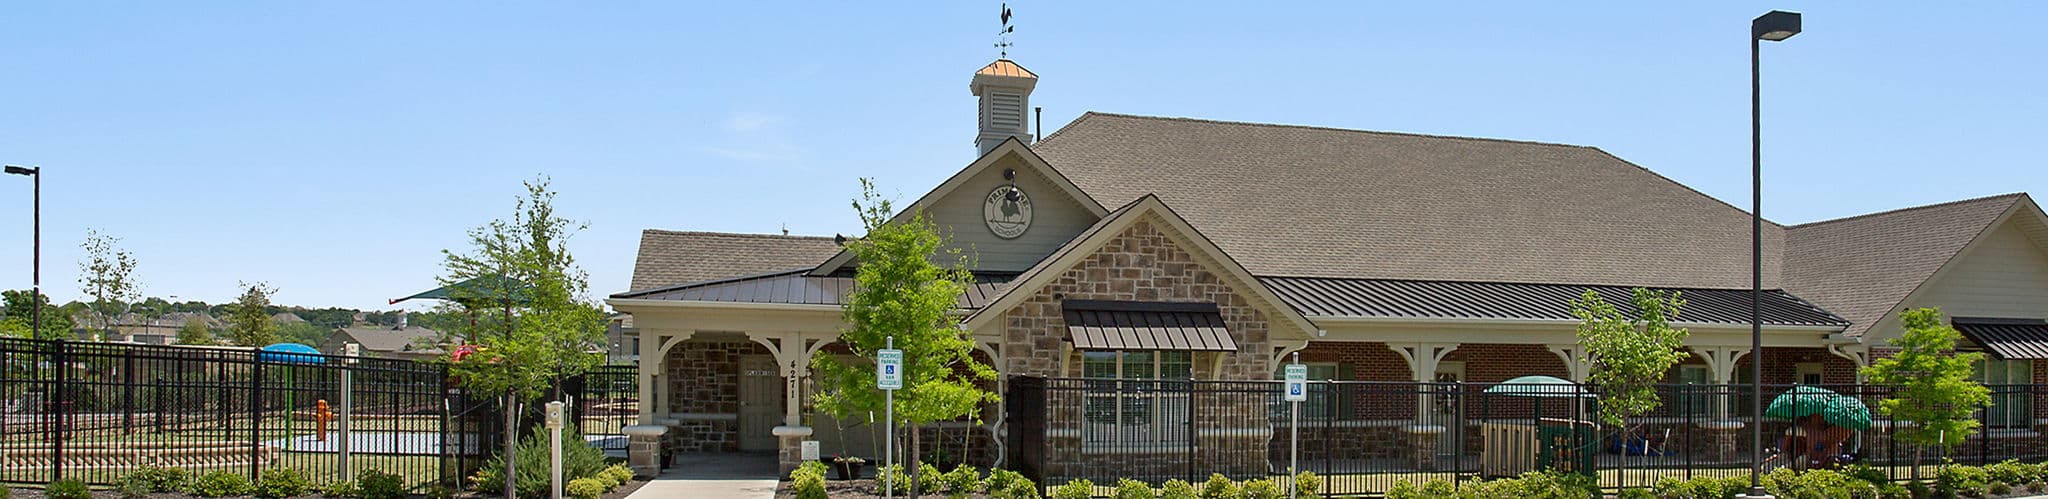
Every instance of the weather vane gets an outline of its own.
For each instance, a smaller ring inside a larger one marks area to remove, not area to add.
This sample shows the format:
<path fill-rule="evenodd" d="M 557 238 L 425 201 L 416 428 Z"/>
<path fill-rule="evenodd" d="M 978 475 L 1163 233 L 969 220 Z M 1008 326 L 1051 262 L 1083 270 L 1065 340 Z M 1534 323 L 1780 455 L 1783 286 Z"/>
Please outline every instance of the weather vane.
<path fill-rule="evenodd" d="M 998 33 L 999 41 L 993 45 L 1000 50 L 1000 58 L 1007 59 L 1007 48 L 1012 45 L 1007 36 L 1014 31 L 1014 27 L 1010 22 L 1012 14 L 1006 3 L 1002 4 L 1000 19 L 1003 25 L 1003 29 Z"/>

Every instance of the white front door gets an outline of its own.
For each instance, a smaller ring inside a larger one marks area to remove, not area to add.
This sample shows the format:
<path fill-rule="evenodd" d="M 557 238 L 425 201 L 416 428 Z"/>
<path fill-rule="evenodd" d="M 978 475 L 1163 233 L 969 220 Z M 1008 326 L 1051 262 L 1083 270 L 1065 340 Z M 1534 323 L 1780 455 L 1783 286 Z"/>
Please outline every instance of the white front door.
<path fill-rule="evenodd" d="M 772 433 L 773 428 L 781 424 L 784 412 L 783 383 L 772 357 L 764 356 L 743 357 L 740 363 L 739 389 L 738 442 L 741 451 L 777 450 L 778 439 Z"/>

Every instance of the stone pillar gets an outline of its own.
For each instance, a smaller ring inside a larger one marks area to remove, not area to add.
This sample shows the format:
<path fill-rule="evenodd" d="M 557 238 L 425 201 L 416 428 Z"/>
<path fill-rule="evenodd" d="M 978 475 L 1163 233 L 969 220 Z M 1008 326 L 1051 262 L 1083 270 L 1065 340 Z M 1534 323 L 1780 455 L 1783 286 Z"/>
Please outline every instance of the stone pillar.
<path fill-rule="evenodd" d="M 1439 425 L 1412 425 L 1403 427 L 1403 431 L 1409 435 L 1409 445 L 1412 455 L 1412 461 L 1415 469 L 1421 471 L 1435 471 L 1440 440 L 1446 428 Z"/>
<path fill-rule="evenodd" d="M 628 465 L 637 477 L 645 478 L 657 476 L 665 464 L 662 460 L 663 435 L 668 432 L 668 427 L 657 425 L 634 425 L 625 427 L 621 431 L 629 437 Z"/>
<path fill-rule="evenodd" d="M 1703 431 L 1706 448 L 1705 454 L 1708 459 L 1719 461 L 1731 461 L 1748 458 L 1746 455 L 1737 455 L 1740 442 L 1747 437 L 1746 424 L 1741 421 L 1728 420 L 1699 422 L 1698 427 Z"/>
<path fill-rule="evenodd" d="M 802 463 L 801 444 L 813 434 L 813 428 L 802 426 L 778 426 L 771 431 L 778 439 L 778 476 L 786 476 L 793 471 Z"/>

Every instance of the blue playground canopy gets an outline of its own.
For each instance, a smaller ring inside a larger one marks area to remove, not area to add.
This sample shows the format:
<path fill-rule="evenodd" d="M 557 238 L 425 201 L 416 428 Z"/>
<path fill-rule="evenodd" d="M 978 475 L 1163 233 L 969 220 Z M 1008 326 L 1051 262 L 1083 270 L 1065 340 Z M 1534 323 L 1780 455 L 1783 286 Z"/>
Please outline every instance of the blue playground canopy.
<path fill-rule="evenodd" d="M 258 352 L 258 360 L 268 362 L 314 364 L 324 363 L 323 354 L 313 347 L 296 343 L 278 343 L 262 347 Z"/>

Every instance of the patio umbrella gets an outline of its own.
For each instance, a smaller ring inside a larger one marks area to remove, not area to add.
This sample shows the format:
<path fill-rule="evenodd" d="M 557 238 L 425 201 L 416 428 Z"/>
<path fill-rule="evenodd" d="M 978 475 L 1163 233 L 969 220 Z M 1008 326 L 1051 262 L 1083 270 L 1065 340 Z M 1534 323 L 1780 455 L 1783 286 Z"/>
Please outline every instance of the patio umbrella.
<path fill-rule="evenodd" d="M 1572 397 L 1585 398 L 1594 398 L 1593 394 L 1586 391 L 1571 381 L 1549 376 L 1532 375 L 1519 377 L 1504 381 L 1484 391 L 1484 393 L 1508 396 L 1558 398 Z"/>
<path fill-rule="evenodd" d="M 1855 430 L 1867 430 L 1872 424 L 1871 414 L 1867 406 L 1854 397 L 1838 395 L 1828 401 L 1822 413 L 1824 419 L 1831 424 Z"/>
<path fill-rule="evenodd" d="M 1831 400 L 1842 397 L 1835 392 L 1822 388 L 1804 385 L 1799 385 L 1774 398 L 1765 411 L 1766 416 L 1779 419 L 1794 419 L 1824 412 Z"/>

